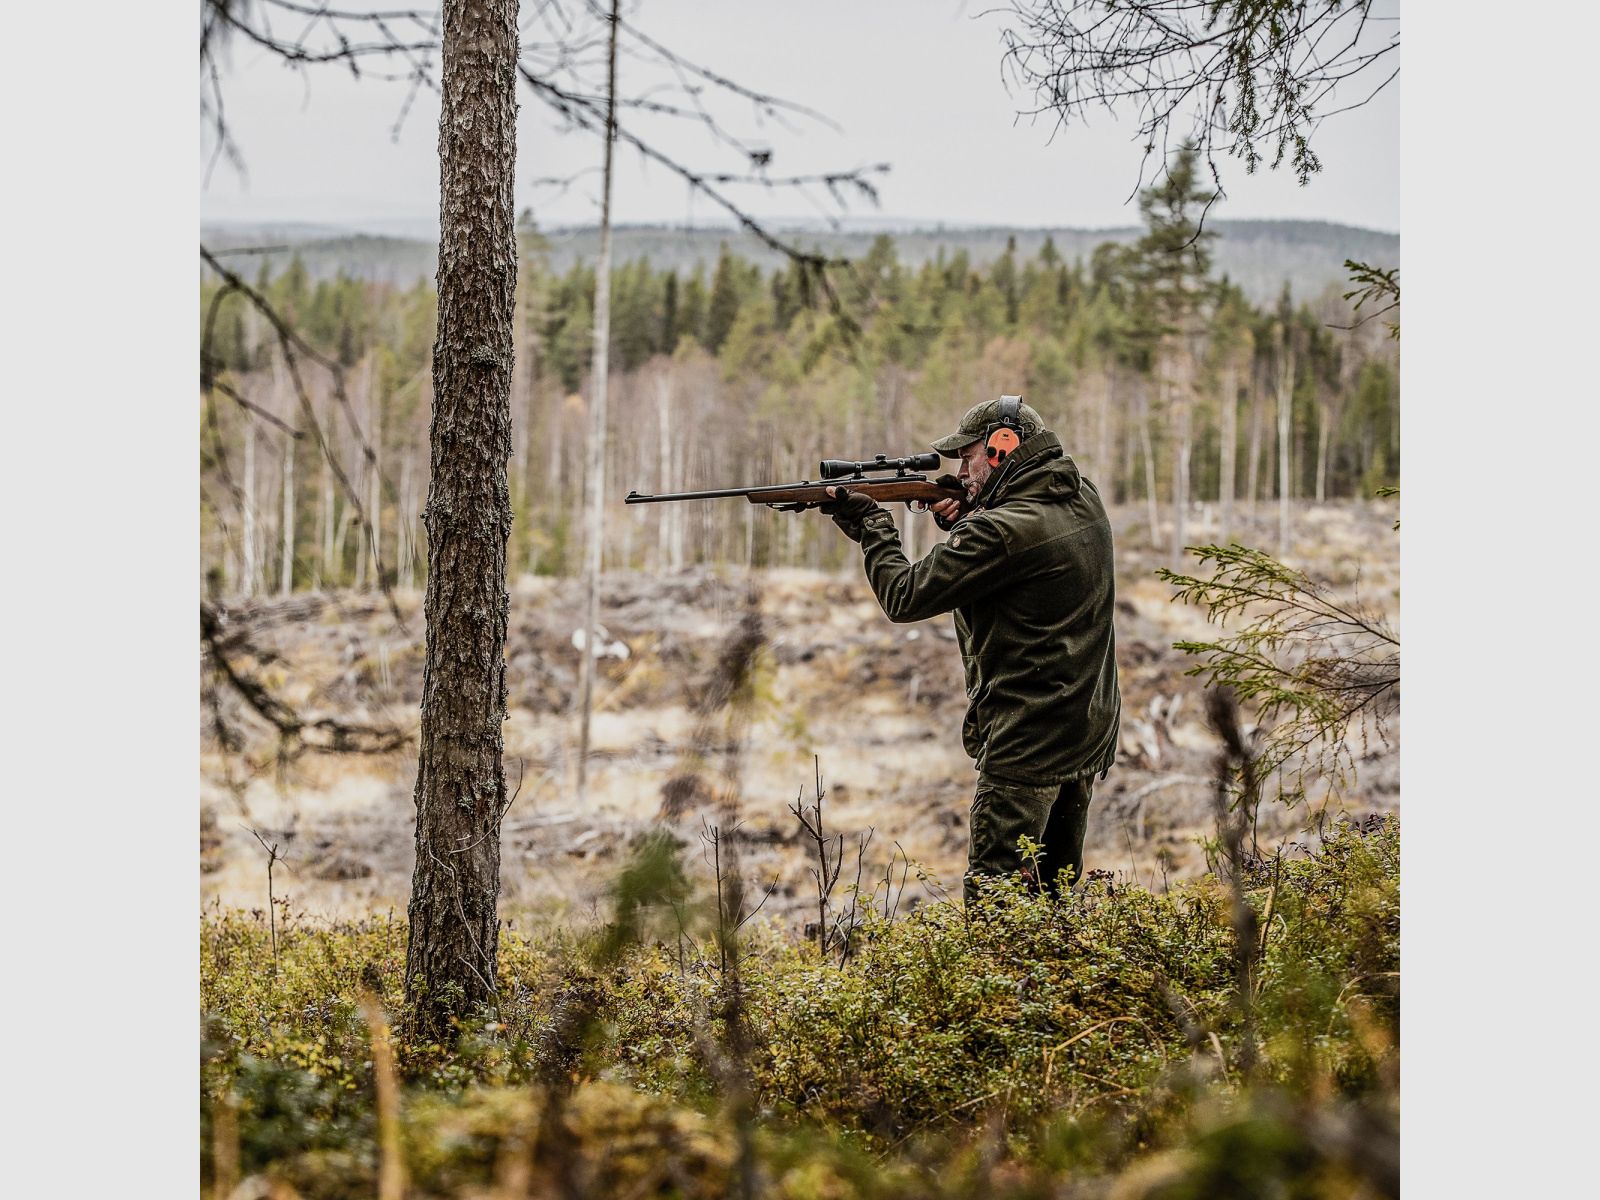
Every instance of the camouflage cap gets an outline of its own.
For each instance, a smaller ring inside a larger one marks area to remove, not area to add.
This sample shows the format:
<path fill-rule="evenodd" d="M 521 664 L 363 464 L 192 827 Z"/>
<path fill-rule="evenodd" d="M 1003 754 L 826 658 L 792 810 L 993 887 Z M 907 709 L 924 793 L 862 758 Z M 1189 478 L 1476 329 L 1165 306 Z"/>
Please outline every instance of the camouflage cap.
<path fill-rule="evenodd" d="M 982 438 L 988 427 L 999 420 L 1002 400 L 996 399 L 974 405 L 963 417 L 956 432 L 932 443 L 932 447 L 945 457 L 956 458 L 960 456 L 961 449 Z M 1024 439 L 1042 430 L 1044 426 L 1040 414 L 1030 405 L 1022 403 L 1018 415 L 1023 427 Z"/>

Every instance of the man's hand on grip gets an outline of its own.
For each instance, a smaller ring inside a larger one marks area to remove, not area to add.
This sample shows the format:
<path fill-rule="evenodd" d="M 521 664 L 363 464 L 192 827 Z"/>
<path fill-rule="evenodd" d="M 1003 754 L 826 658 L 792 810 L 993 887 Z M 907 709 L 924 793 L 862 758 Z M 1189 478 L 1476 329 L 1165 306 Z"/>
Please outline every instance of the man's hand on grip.
<path fill-rule="evenodd" d="M 964 501 L 952 498 L 938 501 L 929 506 L 929 511 L 933 514 L 935 523 L 942 531 L 949 531 L 965 509 Z M 965 485 L 955 476 L 947 473 L 934 481 L 939 486 L 965 490 Z"/>

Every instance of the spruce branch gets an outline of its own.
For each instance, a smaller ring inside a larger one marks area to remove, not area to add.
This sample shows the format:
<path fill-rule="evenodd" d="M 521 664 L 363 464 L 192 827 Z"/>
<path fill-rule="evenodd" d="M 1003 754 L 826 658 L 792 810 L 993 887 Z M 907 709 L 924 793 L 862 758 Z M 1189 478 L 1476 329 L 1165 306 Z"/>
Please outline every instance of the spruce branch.
<path fill-rule="evenodd" d="M 1259 722 L 1268 723 L 1255 754 L 1260 776 L 1279 774 L 1279 798 L 1292 805 L 1304 796 L 1307 780 L 1321 777 L 1332 787 L 1345 785 L 1354 775 L 1353 732 L 1364 749 L 1369 736 L 1386 740 L 1387 722 L 1397 707 L 1400 678 L 1399 639 L 1381 613 L 1336 596 L 1324 585 L 1259 550 L 1232 544 L 1188 547 L 1199 568 L 1212 567 L 1209 576 L 1158 569 L 1157 576 L 1176 589 L 1172 600 L 1200 606 L 1220 634 L 1212 639 L 1177 641 L 1174 647 L 1200 660 L 1185 673 L 1233 692 L 1239 701 L 1253 705 Z"/>

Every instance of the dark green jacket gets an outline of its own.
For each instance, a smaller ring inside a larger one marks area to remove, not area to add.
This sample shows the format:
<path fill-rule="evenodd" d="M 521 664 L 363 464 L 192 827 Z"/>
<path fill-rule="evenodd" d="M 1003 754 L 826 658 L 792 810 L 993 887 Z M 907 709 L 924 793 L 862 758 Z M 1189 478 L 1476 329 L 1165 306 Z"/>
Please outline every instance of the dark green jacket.
<path fill-rule="evenodd" d="M 1114 760 L 1119 725 L 1120 697 L 1114 651 L 1114 574 L 1111 528 L 1095 486 L 1083 478 L 1053 432 L 1042 431 L 1027 439 L 987 484 L 974 511 L 959 519 L 948 539 L 914 564 L 906 559 L 891 515 L 874 512 L 864 523 L 862 538 L 866 575 L 880 605 L 893 622 L 911 622 L 952 611 L 964 662 L 969 706 L 963 732 L 965 748 L 980 771 L 1020 783 L 1049 784 L 1104 771 Z"/>

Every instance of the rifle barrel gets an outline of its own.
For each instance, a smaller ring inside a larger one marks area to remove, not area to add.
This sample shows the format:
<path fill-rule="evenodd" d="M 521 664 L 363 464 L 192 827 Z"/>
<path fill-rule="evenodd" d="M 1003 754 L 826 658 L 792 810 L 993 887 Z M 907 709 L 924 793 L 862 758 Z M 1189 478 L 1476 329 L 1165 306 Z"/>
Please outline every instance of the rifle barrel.
<path fill-rule="evenodd" d="M 776 490 L 776 485 L 770 485 L 661 494 L 641 494 L 635 491 L 628 493 L 624 502 L 628 504 L 744 496 L 768 490 Z M 787 486 L 814 486 L 808 483 Z"/>

